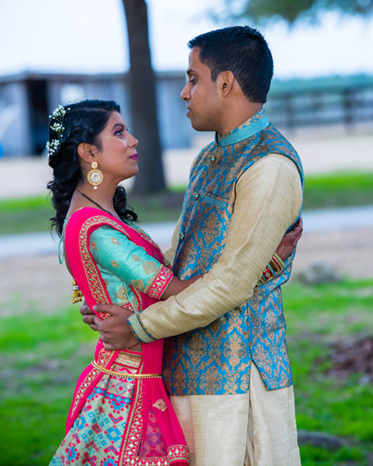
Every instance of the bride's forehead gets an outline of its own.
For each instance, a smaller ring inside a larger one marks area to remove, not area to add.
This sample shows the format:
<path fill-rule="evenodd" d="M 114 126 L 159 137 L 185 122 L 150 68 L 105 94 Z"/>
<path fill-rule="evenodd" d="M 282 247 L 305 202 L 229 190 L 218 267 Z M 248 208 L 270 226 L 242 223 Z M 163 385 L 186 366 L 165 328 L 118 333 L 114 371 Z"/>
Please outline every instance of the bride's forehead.
<path fill-rule="evenodd" d="M 123 117 L 120 113 L 116 112 L 112 112 L 107 122 L 105 127 L 102 131 L 102 133 L 111 132 L 112 129 L 117 125 L 122 125 L 126 128 L 126 123 Z"/>
<path fill-rule="evenodd" d="M 122 115 L 119 113 L 115 111 L 111 113 L 109 120 L 109 122 L 114 124 L 116 123 L 120 123 L 125 124 L 125 121 Z"/>

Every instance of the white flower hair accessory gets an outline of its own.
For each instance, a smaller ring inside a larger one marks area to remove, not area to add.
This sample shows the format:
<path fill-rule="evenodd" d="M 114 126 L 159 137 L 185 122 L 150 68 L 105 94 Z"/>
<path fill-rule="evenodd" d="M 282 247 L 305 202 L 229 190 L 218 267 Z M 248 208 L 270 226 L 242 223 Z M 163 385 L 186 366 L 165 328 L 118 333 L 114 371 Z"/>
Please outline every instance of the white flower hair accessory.
<path fill-rule="evenodd" d="M 54 154 L 54 153 L 58 148 L 61 136 L 62 136 L 64 131 L 63 120 L 66 113 L 70 108 L 65 109 L 62 105 L 59 105 L 53 112 L 49 117 L 56 121 L 49 127 L 58 135 L 58 139 L 52 139 L 51 142 L 47 142 L 46 146 L 48 153 L 49 157 Z"/>

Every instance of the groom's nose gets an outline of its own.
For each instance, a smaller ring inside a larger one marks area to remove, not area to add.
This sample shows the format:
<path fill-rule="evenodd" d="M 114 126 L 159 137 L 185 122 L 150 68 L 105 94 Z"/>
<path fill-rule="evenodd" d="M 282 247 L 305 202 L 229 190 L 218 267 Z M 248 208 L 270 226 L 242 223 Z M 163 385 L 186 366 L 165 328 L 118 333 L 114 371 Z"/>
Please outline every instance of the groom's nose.
<path fill-rule="evenodd" d="M 190 92 L 188 88 L 188 84 L 190 83 L 187 83 L 181 92 L 180 96 L 182 100 L 187 101 L 190 99 Z"/>

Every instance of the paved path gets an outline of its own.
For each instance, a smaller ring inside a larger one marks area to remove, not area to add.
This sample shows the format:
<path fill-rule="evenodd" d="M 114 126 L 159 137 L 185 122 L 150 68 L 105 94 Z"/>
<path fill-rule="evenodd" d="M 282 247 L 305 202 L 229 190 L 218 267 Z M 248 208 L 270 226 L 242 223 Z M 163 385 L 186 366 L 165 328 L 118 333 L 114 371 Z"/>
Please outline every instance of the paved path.
<path fill-rule="evenodd" d="M 303 213 L 304 223 L 304 233 L 310 233 L 353 230 L 369 228 L 373 227 L 373 206 L 364 206 L 362 207 L 320 210 L 311 211 Z M 0 258 L 8 258 L 20 256 L 35 255 L 45 255 L 56 254 L 58 245 L 58 239 L 47 232 L 36 233 L 0 236 Z M 170 243 L 171 238 L 175 225 L 174 221 L 155 224 L 147 224 L 141 225 L 146 232 L 163 248 L 167 248 Z"/>
<path fill-rule="evenodd" d="M 9 235 L 0 235 L 0 258 L 8 258 L 21 256 L 40 255 L 53 255 L 57 254 L 59 240 L 57 235 L 46 232 L 41 232 L 39 233 L 32 233 Z M 147 224 L 141 225 L 146 232 L 150 235 L 157 244 L 164 247 L 168 247 L 176 222 L 163 222 L 165 223 L 153 224 Z"/>

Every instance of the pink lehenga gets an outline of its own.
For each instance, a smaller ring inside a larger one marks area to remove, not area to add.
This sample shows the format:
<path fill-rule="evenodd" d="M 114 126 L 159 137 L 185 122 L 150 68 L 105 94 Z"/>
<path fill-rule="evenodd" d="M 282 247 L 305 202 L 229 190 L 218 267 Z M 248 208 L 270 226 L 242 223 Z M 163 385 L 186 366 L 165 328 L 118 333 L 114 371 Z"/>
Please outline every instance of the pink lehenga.
<path fill-rule="evenodd" d="M 161 376 L 163 348 L 163 339 L 142 345 L 142 353 L 128 350 L 107 351 L 99 339 L 96 347 L 94 360 L 82 373 L 77 383 L 67 421 L 65 437 L 50 465 L 130 466 L 134 465 L 149 466 L 159 466 L 163 465 L 184 466 L 189 464 L 189 455 L 184 436 L 165 390 Z M 109 296 L 107 280 L 103 279 L 98 267 L 92 257 L 90 237 L 93 232 L 102 226 L 109 227 L 123 235 L 136 245 L 141 247 L 148 257 L 156 259 L 160 264 L 164 264 L 162 253 L 152 240 L 140 230 L 118 221 L 103 211 L 93 208 L 83 208 L 74 213 L 69 220 L 65 229 L 65 253 L 73 276 L 90 307 L 98 303 L 113 303 Z M 156 301 L 155 296 L 160 296 L 166 285 L 164 273 L 151 283 L 152 292 L 144 293 L 131 286 L 141 311 Z M 131 304 L 127 303 L 125 307 L 131 310 Z"/>

